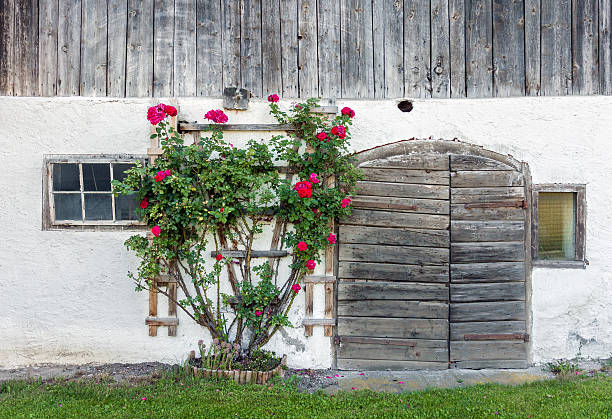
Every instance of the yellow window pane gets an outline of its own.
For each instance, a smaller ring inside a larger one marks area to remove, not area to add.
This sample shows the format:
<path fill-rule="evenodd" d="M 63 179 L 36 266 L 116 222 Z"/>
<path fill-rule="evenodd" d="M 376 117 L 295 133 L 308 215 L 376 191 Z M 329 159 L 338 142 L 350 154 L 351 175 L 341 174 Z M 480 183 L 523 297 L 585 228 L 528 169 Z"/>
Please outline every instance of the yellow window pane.
<path fill-rule="evenodd" d="M 572 192 L 540 192 L 538 200 L 538 259 L 569 260 L 575 260 L 575 222 L 576 194 Z"/>

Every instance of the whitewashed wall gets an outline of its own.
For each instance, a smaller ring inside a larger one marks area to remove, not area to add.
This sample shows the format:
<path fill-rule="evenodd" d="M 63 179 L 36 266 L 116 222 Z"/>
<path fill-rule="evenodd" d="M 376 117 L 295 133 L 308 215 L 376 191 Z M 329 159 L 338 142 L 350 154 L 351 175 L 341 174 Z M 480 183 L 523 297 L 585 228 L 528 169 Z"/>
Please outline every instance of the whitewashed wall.
<path fill-rule="evenodd" d="M 149 125 L 145 117 L 147 107 L 158 102 L 147 99 L 26 98 L 0 97 L 0 156 L 2 179 L 0 186 L 0 232 L 3 244 L 0 253 L 0 369 L 41 363 L 130 362 L 150 360 L 173 362 L 182 360 L 206 333 L 179 312 L 178 337 L 168 337 L 161 327 L 157 337 L 149 337 L 144 322 L 148 310 L 147 293 L 136 293 L 125 273 L 136 267 L 136 261 L 122 246 L 130 232 L 41 231 L 43 154 L 146 154 Z M 532 280 L 532 361 L 537 362 L 576 355 L 581 344 L 581 356 L 608 357 L 612 351 L 612 240 L 612 229 L 610 173 L 612 169 L 612 97 L 588 97 L 438 100 L 414 101 L 414 110 L 408 114 L 398 111 L 395 101 L 342 101 L 338 105 L 352 107 L 357 113 L 353 130 L 353 149 L 358 150 L 411 137 L 457 139 L 526 161 L 530 165 L 534 183 L 587 183 L 587 257 L 590 265 L 584 270 L 534 269 Z M 289 329 L 275 338 L 270 347 L 288 355 L 290 366 L 327 368 L 331 363 L 331 343 L 320 327 L 314 327 L 314 336 L 305 339 L 302 328 Z M 222 107 L 219 99 L 186 98 L 178 100 L 181 119 L 203 122 L 203 114 L 209 109 Z M 248 112 L 227 112 L 232 123 L 272 122 L 265 101 L 252 101 Z M 300 295 L 290 314 L 293 322 L 299 324 L 304 312 L 304 299 Z M 316 286 L 314 316 L 323 316 L 323 290 Z M 225 136 L 237 145 L 255 136 L 243 133 Z M 291 102 L 280 102 L 287 108 Z M 159 313 L 166 309 L 160 303 Z"/>

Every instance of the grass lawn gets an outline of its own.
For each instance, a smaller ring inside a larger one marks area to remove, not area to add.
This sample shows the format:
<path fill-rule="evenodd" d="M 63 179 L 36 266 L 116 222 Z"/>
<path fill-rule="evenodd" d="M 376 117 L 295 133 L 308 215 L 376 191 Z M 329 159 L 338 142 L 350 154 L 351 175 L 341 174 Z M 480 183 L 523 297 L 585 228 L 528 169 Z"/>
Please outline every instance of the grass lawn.
<path fill-rule="evenodd" d="M 534 383 L 515 387 L 495 385 L 484 385 L 448 390 L 436 390 L 399 394 L 385 394 L 366 391 L 356 391 L 329 396 L 323 393 L 311 394 L 300 393 L 290 384 L 276 384 L 272 386 L 242 386 L 226 381 L 200 381 L 168 377 L 141 384 L 129 384 L 119 385 L 110 381 L 80 381 L 31 382 L 15 381 L 0 383 L 0 418 L 36 417 L 54 418 L 65 417 L 120 417 L 127 418 L 154 417 L 182 418 L 191 417 L 205 418 L 218 417 L 296 417 L 319 418 L 342 417 L 350 418 L 375 417 L 466 418 L 470 417 L 513 418 L 601 418 L 612 417 L 612 378 L 578 378 Z"/>

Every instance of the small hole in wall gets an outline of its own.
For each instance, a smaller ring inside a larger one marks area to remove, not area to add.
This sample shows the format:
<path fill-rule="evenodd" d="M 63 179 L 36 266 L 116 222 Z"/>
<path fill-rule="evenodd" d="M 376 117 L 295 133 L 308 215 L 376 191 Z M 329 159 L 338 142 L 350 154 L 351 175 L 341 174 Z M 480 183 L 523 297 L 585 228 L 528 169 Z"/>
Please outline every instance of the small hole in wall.
<path fill-rule="evenodd" d="M 411 112 L 413 109 L 413 104 L 411 101 L 407 100 L 403 100 L 398 103 L 398 109 L 403 112 Z"/>

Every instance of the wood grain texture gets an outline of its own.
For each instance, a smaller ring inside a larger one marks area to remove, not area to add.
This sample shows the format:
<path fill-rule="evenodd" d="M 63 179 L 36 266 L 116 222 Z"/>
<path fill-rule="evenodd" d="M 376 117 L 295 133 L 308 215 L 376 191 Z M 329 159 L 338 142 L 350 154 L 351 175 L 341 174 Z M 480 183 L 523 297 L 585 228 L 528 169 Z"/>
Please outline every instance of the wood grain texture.
<path fill-rule="evenodd" d="M 374 95 L 378 98 L 395 98 L 404 96 L 404 56 L 403 52 L 404 38 L 404 5 L 402 1 L 374 0 L 373 5 L 374 83 Z"/>
<path fill-rule="evenodd" d="M 541 51 L 540 37 L 541 27 L 540 23 L 541 15 L 541 11 L 540 0 L 524 0 L 525 22 L 525 94 L 528 96 L 536 96 L 540 94 L 540 85 L 541 81 L 540 77 L 541 61 L 540 51 Z"/>
<path fill-rule="evenodd" d="M 571 0 L 560 0 L 553 2 L 541 2 L 541 94 L 546 95 L 566 95 L 572 93 L 571 32 Z"/>
<path fill-rule="evenodd" d="M 305 306 L 305 318 L 311 318 L 313 314 L 313 284 L 306 283 L 304 284 Z M 313 336 L 313 326 L 309 325 L 305 325 L 305 336 Z"/>
<path fill-rule="evenodd" d="M 525 301 L 512 301 L 508 302 L 485 302 L 463 303 L 450 303 L 450 322 L 482 322 L 486 326 L 487 322 L 507 320 L 525 320 Z M 481 332 L 469 330 L 464 333 L 518 333 L 516 332 L 507 332 L 495 331 Z"/>
<path fill-rule="evenodd" d="M 127 29 L 128 13 L 127 0 L 109 0 L 108 5 L 108 33 L 112 35 L 108 37 L 108 48 L 107 55 L 108 59 L 107 70 L 107 95 L 114 97 L 124 97 L 126 94 L 126 69 Z"/>
<path fill-rule="evenodd" d="M 465 0 L 449 0 L 449 23 L 450 63 L 450 89 L 451 97 L 466 97 L 466 57 L 465 53 L 466 49 L 465 26 Z"/>
<path fill-rule="evenodd" d="M 126 75 L 126 96 L 152 96 L 153 90 L 153 0 L 128 0 L 128 19 L 127 42 Z"/>
<path fill-rule="evenodd" d="M 271 94 L 277 94 L 282 95 L 281 64 L 282 51 L 281 40 L 281 28 L 279 24 L 280 12 L 280 2 L 277 0 L 262 0 L 262 38 L 263 36 L 262 48 L 263 96 L 265 97 Z"/>
<path fill-rule="evenodd" d="M 413 347 L 407 346 L 374 344 L 354 343 L 343 343 L 338 347 L 337 354 L 338 358 L 345 359 L 391 360 L 392 361 L 429 361 L 446 362 L 448 358 L 448 347 L 430 347 L 423 345 Z"/>
<path fill-rule="evenodd" d="M 182 43 L 180 39 L 175 40 L 175 0 L 154 0 L 154 7 L 153 48 L 153 96 L 158 96 L 165 97 L 172 96 L 174 91 L 174 79 L 173 75 L 174 67 L 174 45 L 180 46 Z M 180 0 L 176 0 L 178 11 L 177 16 L 182 17 L 192 11 L 188 7 L 191 6 L 195 15 L 195 3 L 187 4 Z M 176 81 L 179 83 L 183 82 L 182 75 L 177 74 Z M 193 52 L 190 58 L 194 58 Z"/>
<path fill-rule="evenodd" d="M 448 266 L 441 265 L 437 266 L 406 265 L 400 264 L 372 263 L 343 261 L 339 265 L 339 278 L 344 279 L 362 279 L 375 280 L 398 281 L 433 282 L 444 283 L 448 281 Z"/>
<path fill-rule="evenodd" d="M 451 70 L 450 55 L 450 35 L 449 0 L 431 0 L 431 93 L 433 98 L 446 98 L 451 96 L 450 74 Z"/>
<path fill-rule="evenodd" d="M 449 368 L 447 362 L 434 362 L 412 361 L 403 361 L 355 359 L 338 359 L 337 364 L 337 368 L 344 370 L 357 370 L 361 371 L 368 370 L 391 370 L 395 371 L 402 370 L 441 370 Z"/>
<path fill-rule="evenodd" d="M 445 230 L 449 228 L 449 217 L 442 215 L 402 213 L 387 211 L 377 211 L 357 209 L 353 209 L 350 216 L 346 217 L 341 220 L 342 224 L 357 225 L 361 225 L 387 227 L 396 227 L 419 228 Z"/>
<path fill-rule="evenodd" d="M 505 341 L 483 342 L 471 342 L 451 341 L 450 346 L 450 358 L 451 362 L 458 361 L 463 361 L 498 360 L 524 360 L 526 357 L 526 344 L 523 342 Z"/>
<path fill-rule="evenodd" d="M 451 188 L 451 202 L 459 204 L 478 203 L 516 202 L 523 200 L 525 197 L 525 192 L 523 187 L 498 187 L 480 188 Z"/>
<path fill-rule="evenodd" d="M 425 170 L 449 170 L 449 160 L 448 156 L 440 153 L 416 153 L 412 154 L 400 154 L 378 159 L 366 161 L 358 165 L 359 168 L 363 168 L 374 167 L 390 169 L 397 168 L 402 169 Z"/>
<path fill-rule="evenodd" d="M 466 85 L 468 97 L 492 97 L 493 85 L 492 28 L 492 7 L 491 0 L 465 0 L 465 17 L 466 21 L 465 26 L 466 48 Z"/>
<path fill-rule="evenodd" d="M 318 0 L 317 8 L 318 16 L 317 23 L 318 39 L 317 43 L 318 53 L 318 80 L 319 96 L 326 98 L 337 98 L 341 96 L 341 81 L 340 48 L 341 37 L 340 32 L 340 2 L 337 0 Z"/>
<path fill-rule="evenodd" d="M 607 95 L 612 94 L 612 0 L 599 0 L 599 64 L 600 94 Z"/>
<path fill-rule="evenodd" d="M 405 80 L 404 91 L 406 96 L 420 98 L 431 97 L 431 79 L 430 68 L 431 64 L 430 27 L 431 22 L 430 17 L 430 0 L 404 0 L 404 56 Z"/>
<path fill-rule="evenodd" d="M 448 215 L 450 210 L 450 202 L 445 200 L 429 199 L 406 198 L 396 197 L 383 197 L 375 196 L 359 195 L 352 198 L 351 204 L 353 208 L 361 208 L 387 210 L 411 212 L 427 214 L 435 214 Z"/>
<path fill-rule="evenodd" d="M 525 253 L 524 244 L 521 240 L 520 242 L 486 242 L 464 243 L 451 243 L 451 262 L 456 263 L 493 262 L 499 262 L 514 261 L 519 262 L 525 260 Z"/>
<path fill-rule="evenodd" d="M 524 177 L 520 172 L 514 171 L 457 171 L 451 173 L 451 178 L 450 182 L 452 187 L 501 187 L 524 186 Z"/>
<path fill-rule="evenodd" d="M 487 283 L 473 284 L 451 284 L 450 291 L 452 302 L 468 302 L 491 301 L 516 301 L 525 300 L 526 292 L 524 280 L 516 282 Z"/>
<path fill-rule="evenodd" d="M 5 95 L 9 96 L 13 95 L 15 59 L 14 54 L 15 20 L 15 13 L 14 0 L 1 0 L 0 3 L 0 95 Z"/>
<path fill-rule="evenodd" d="M 261 26 L 261 4 L 262 0 L 241 1 L 240 8 L 240 64 L 241 86 L 252 92 L 254 96 L 261 97 L 263 93 L 263 75 L 262 58 L 261 53 L 262 49 Z"/>
<path fill-rule="evenodd" d="M 493 320 L 483 321 L 461 322 L 462 323 L 451 322 L 450 327 L 450 340 L 456 340 L 463 341 L 465 336 L 471 334 L 520 334 L 525 333 L 526 329 L 525 321 L 521 319 L 522 320 L 498 321 L 491 321 Z M 509 303 L 501 303 L 513 306 L 514 308 L 515 304 Z M 466 310 L 471 309 L 468 306 Z M 482 314 L 486 315 L 486 312 Z"/>
<path fill-rule="evenodd" d="M 338 282 L 338 301 L 347 300 L 400 300 L 423 301 L 448 301 L 448 289 L 445 284 L 427 283 L 401 283 L 376 281 L 377 282 Z"/>
<path fill-rule="evenodd" d="M 341 26 L 342 30 L 341 43 L 342 83 L 342 96 L 355 98 L 368 97 L 374 97 L 374 81 L 372 21 L 372 7 L 371 0 L 341 0 Z"/>
<path fill-rule="evenodd" d="M 382 182 L 358 181 L 356 186 L 359 195 L 363 195 L 387 197 L 406 197 L 413 198 L 436 199 L 449 199 L 449 190 L 448 186 L 442 185 L 412 184 Z"/>
<path fill-rule="evenodd" d="M 524 0 L 493 0 L 493 84 L 493 96 L 498 97 L 523 96 L 525 91 L 525 21 Z"/>
<path fill-rule="evenodd" d="M 523 369 L 529 366 L 528 362 L 525 360 L 480 360 L 478 361 L 455 361 L 451 363 L 451 368 L 468 369 Z"/>
<path fill-rule="evenodd" d="M 351 316 L 358 317 L 362 316 L 373 317 L 415 318 L 448 319 L 449 311 L 449 305 L 445 303 L 414 301 L 396 301 L 390 302 L 386 300 L 376 300 L 354 301 L 340 301 L 338 304 L 338 316 Z"/>
<path fill-rule="evenodd" d="M 370 244 L 340 244 L 339 249 L 339 255 L 340 261 L 355 261 L 385 263 L 418 264 L 438 265 L 448 263 L 448 257 L 449 253 L 448 248 L 430 247 L 398 246 L 368 245 Z M 461 253 L 463 249 L 459 248 L 455 251 L 455 257 L 460 260 L 469 258 Z M 473 256 L 474 259 L 491 257 L 489 253 L 485 254 L 485 250 L 481 250 L 477 255 Z M 490 253 L 495 252 L 492 249 Z"/>
<path fill-rule="evenodd" d="M 484 157 L 472 155 L 468 155 L 452 154 L 450 158 L 450 166 L 452 171 L 460 171 L 464 170 L 467 171 L 472 170 L 479 171 L 502 170 L 506 171 L 511 170 L 515 170 L 514 168 L 500 161 Z"/>
<path fill-rule="evenodd" d="M 318 71 L 317 48 L 317 17 L 316 0 L 298 0 L 298 93 L 300 97 L 318 97 Z"/>
<path fill-rule="evenodd" d="M 297 8 L 298 10 L 297 0 L 285 0 L 280 2 L 281 41 L 281 45 L 282 93 L 284 97 L 298 97 L 298 17 Z"/>
<path fill-rule="evenodd" d="M 451 218 L 454 220 L 480 220 L 484 221 L 493 220 L 524 220 L 526 211 L 522 208 L 512 208 L 508 207 L 496 208 L 471 208 L 473 207 L 466 208 L 466 204 L 451 204 Z"/>
<path fill-rule="evenodd" d="M 449 247 L 449 232 L 444 230 L 413 229 L 403 228 L 387 228 L 363 226 L 346 226 L 340 225 L 340 243 L 345 244 L 354 243 L 367 244 L 390 245 L 403 246 L 401 245 L 435 247 Z"/>
<path fill-rule="evenodd" d="M 39 80 L 38 82 L 39 71 L 38 50 L 39 46 L 38 27 L 38 0 L 15 0 L 14 6 L 15 16 L 14 59 L 14 95 L 19 96 L 38 96 L 39 92 Z"/>
<path fill-rule="evenodd" d="M 360 317 L 356 318 L 348 317 L 338 317 L 338 335 L 380 337 L 422 339 L 446 339 L 448 335 L 448 321 L 439 319 L 422 319 L 388 318 Z"/>
<path fill-rule="evenodd" d="M 82 5 L 81 55 L 80 94 L 84 96 L 106 96 L 107 74 L 107 4 L 105 0 L 83 0 Z"/>
<path fill-rule="evenodd" d="M 57 93 L 57 65 L 58 43 L 58 22 L 59 14 L 57 1 L 40 2 L 39 19 L 38 23 L 39 39 L 39 73 L 38 77 L 39 85 L 39 94 L 42 96 L 55 96 Z M 0 64 L 0 84 L 2 79 L 2 64 Z M 0 38 L 4 29 L 0 27 Z M 9 6 L 7 14 L 13 10 Z M 7 7 L 3 3 L 2 8 Z M 0 86 L 0 95 L 2 90 Z M 3 41 L 0 41 L 1 46 Z"/>
<path fill-rule="evenodd" d="M 595 94 L 599 93 L 599 57 L 598 4 L 599 0 L 572 0 L 572 34 L 571 38 L 572 46 L 572 84 L 573 94 L 578 95 L 582 95 Z"/>
<path fill-rule="evenodd" d="M 440 171 L 400 169 L 388 168 L 362 168 L 361 170 L 363 174 L 364 180 L 371 181 L 403 183 L 424 184 L 437 185 L 449 185 L 449 171 Z"/>
<path fill-rule="evenodd" d="M 502 241 L 521 241 L 525 239 L 525 225 L 523 221 L 451 221 L 451 234 L 454 242 L 484 242 L 489 241 L 493 242 Z"/>
<path fill-rule="evenodd" d="M 525 265 L 521 263 L 511 262 L 494 262 L 492 263 L 473 263 L 461 264 L 453 263 L 450 267 L 451 282 L 485 282 L 508 281 L 520 281 L 525 279 Z"/>

